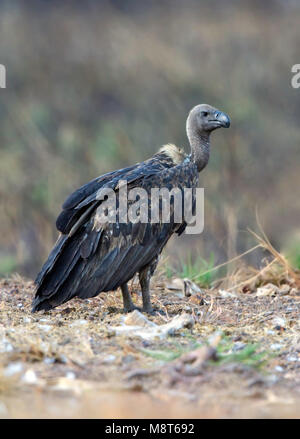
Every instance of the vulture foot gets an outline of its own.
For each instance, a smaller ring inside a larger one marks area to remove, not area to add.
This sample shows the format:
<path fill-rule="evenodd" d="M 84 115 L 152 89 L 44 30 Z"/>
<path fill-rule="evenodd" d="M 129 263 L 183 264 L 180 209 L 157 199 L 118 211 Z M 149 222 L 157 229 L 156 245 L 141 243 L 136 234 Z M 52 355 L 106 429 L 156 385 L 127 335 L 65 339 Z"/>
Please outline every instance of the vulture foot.
<path fill-rule="evenodd" d="M 159 309 L 153 309 L 152 306 L 150 307 L 144 307 L 142 308 L 142 312 L 146 313 L 150 315 L 155 316 L 159 315 L 166 316 L 166 314 L 163 310 Z"/>
<path fill-rule="evenodd" d="M 133 301 L 132 300 L 130 292 L 129 292 L 127 284 L 125 284 L 121 286 L 121 288 L 123 299 L 124 308 L 123 309 L 124 313 L 127 313 L 137 310 L 141 311 L 141 309 L 134 305 Z"/>
<path fill-rule="evenodd" d="M 125 313 L 129 313 L 135 310 L 137 310 L 141 312 L 142 310 L 141 308 L 136 306 L 132 304 L 132 306 L 124 306 L 123 311 Z"/>

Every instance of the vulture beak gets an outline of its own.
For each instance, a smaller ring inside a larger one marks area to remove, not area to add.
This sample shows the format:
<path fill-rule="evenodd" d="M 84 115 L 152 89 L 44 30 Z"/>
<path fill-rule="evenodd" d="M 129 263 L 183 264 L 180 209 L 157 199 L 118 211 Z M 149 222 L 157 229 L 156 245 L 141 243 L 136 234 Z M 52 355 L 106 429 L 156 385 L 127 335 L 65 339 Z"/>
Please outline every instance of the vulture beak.
<path fill-rule="evenodd" d="M 228 115 L 222 112 L 218 111 L 216 111 L 215 114 L 215 119 L 220 125 L 222 127 L 228 128 L 230 125 L 230 119 Z"/>

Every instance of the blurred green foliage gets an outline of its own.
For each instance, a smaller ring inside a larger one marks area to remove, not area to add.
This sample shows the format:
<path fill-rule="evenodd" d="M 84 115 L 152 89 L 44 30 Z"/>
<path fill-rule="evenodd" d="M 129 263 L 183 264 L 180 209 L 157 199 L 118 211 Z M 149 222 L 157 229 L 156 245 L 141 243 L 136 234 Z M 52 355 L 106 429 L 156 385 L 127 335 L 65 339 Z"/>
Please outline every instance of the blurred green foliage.
<path fill-rule="evenodd" d="M 230 338 L 223 335 L 216 348 L 216 359 L 208 362 L 212 365 L 229 364 L 238 363 L 253 368 L 259 369 L 263 368 L 272 357 L 274 357 L 274 353 L 267 352 L 266 350 L 263 350 L 259 344 L 247 343 L 240 349 L 235 349 L 235 343 Z M 142 353 L 161 362 L 166 362 L 173 361 L 183 355 L 205 346 L 209 344 L 207 343 L 198 341 L 189 337 L 189 343 L 185 345 L 181 345 L 175 342 L 169 343 L 169 346 L 162 350 L 156 350 L 145 348 L 141 349 Z"/>
<path fill-rule="evenodd" d="M 288 246 L 287 253 L 287 257 L 292 266 L 297 269 L 300 270 L 300 242 L 295 241 Z"/>
<path fill-rule="evenodd" d="M 216 272 L 211 270 L 214 266 L 214 262 L 215 258 L 213 253 L 210 254 L 209 260 L 206 260 L 199 255 L 193 255 L 189 252 L 184 258 L 180 258 L 179 262 L 179 266 L 174 266 L 166 265 L 165 272 L 168 278 L 170 278 L 175 275 L 176 275 L 182 278 L 187 278 L 204 287 L 209 287 L 215 278 Z"/>
<path fill-rule="evenodd" d="M 251 238 L 245 231 L 247 227 L 255 228 L 255 206 L 271 241 L 279 248 L 299 233 L 299 197 L 295 194 L 299 185 L 299 129 L 300 91 L 291 87 L 291 66 L 299 62 L 300 35 L 299 31 L 300 9 L 298 2 L 270 0 L 264 2 L 227 0 L 223 2 L 186 0 L 138 2 L 132 1 L 47 2 L 40 0 L 0 2 L 0 34 L 1 48 L 0 63 L 6 66 L 8 88 L 0 90 L 0 191 L 1 199 L 0 272 L 5 273 L 15 270 L 30 276 L 35 276 L 57 237 L 55 221 L 65 197 L 80 185 L 102 173 L 140 161 L 152 155 L 164 143 L 173 142 L 188 149 L 185 128 L 186 113 L 196 104 L 207 102 L 227 112 L 232 118 L 232 128 L 213 133 L 210 165 L 201 173 L 200 184 L 205 187 L 205 229 L 201 236 L 185 236 L 171 240 L 167 250 L 175 264 L 188 253 L 199 254 L 207 261 L 212 251 L 218 263 L 251 246 Z"/>

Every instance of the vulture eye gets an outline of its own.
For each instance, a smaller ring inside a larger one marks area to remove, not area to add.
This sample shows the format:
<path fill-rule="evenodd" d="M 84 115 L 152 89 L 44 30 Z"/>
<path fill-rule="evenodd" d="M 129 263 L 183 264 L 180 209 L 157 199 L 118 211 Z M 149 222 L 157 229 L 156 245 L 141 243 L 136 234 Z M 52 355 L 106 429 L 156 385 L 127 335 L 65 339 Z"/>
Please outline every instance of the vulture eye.
<path fill-rule="evenodd" d="M 208 116 L 208 112 L 204 111 L 202 111 L 201 114 L 201 116 L 206 117 Z"/>

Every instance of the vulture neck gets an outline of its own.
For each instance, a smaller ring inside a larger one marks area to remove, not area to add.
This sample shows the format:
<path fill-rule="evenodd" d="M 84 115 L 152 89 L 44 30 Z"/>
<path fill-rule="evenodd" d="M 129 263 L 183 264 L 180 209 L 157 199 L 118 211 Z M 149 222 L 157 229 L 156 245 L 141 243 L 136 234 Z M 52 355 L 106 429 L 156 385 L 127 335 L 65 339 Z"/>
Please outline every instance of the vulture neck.
<path fill-rule="evenodd" d="M 210 146 L 210 142 L 209 133 L 197 133 L 196 130 L 191 128 L 192 127 L 187 126 L 187 133 L 191 149 L 191 154 L 192 160 L 196 165 L 199 173 L 203 169 L 204 169 L 208 162 L 209 158 Z"/>

